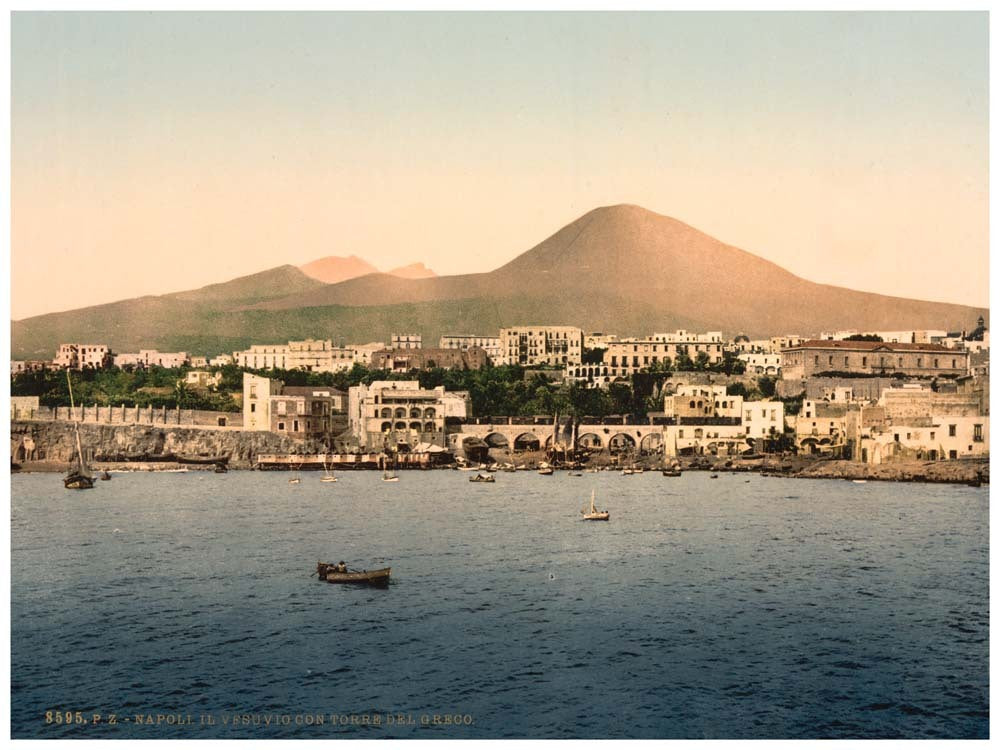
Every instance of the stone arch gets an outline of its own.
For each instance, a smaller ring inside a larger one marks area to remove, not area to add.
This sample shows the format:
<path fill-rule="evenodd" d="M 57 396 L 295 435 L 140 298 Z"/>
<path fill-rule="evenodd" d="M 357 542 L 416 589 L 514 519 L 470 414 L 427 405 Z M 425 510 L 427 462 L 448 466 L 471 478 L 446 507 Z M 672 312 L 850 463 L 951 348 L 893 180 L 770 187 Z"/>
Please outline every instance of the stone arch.
<path fill-rule="evenodd" d="M 406 419 L 406 409 L 402 407 L 395 408 L 394 417 L 396 419 Z"/>
<path fill-rule="evenodd" d="M 382 433 L 391 431 L 393 425 L 388 421 L 383 421 L 381 425 L 380 429 Z"/>
<path fill-rule="evenodd" d="M 421 409 L 418 407 L 412 407 L 409 412 L 409 417 L 412 419 L 417 419 L 421 418 Z"/>
<path fill-rule="evenodd" d="M 625 433 L 617 433 L 610 438 L 608 446 L 611 453 L 616 453 L 628 450 L 634 450 L 636 446 L 635 440 L 632 436 Z"/>
<path fill-rule="evenodd" d="M 530 432 L 519 434 L 515 439 L 514 444 L 514 450 L 518 451 L 529 450 L 539 450 L 540 446 L 539 438 Z"/>
<path fill-rule="evenodd" d="M 424 432 L 434 432 L 436 429 L 434 422 L 426 422 L 424 426 Z"/>
<path fill-rule="evenodd" d="M 506 435 L 500 432 L 493 432 L 488 434 L 484 437 L 484 441 L 492 448 L 505 448 L 509 447 L 509 441 Z"/>
<path fill-rule="evenodd" d="M 399 430 L 406 430 L 406 423 L 402 421 L 399 421 L 395 423 L 394 429 Z"/>
<path fill-rule="evenodd" d="M 640 450 L 647 453 L 658 452 L 662 449 L 662 433 L 654 432 L 648 434 L 640 440 Z"/>
<path fill-rule="evenodd" d="M 436 419 L 436 413 L 435 409 L 431 407 L 424 408 L 423 415 L 424 419 Z"/>
<path fill-rule="evenodd" d="M 386 407 L 381 410 L 380 417 L 383 419 L 391 419 L 393 415 L 392 412 L 392 408 Z"/>
<path fill-rule="evenodd" d="M 602 446 L 602 442 L 600 438 L 596 433 L 589 432 L 583 434 L 578 437 L 578 446 L 587 449 L 600 449 Z"/>
<path fill-rule="evenodd" d="M 422 428 L 422 423 L 418 421 L 412 421 L 409 425 L 409 429 L 418 432 L 420 432 Z"/>

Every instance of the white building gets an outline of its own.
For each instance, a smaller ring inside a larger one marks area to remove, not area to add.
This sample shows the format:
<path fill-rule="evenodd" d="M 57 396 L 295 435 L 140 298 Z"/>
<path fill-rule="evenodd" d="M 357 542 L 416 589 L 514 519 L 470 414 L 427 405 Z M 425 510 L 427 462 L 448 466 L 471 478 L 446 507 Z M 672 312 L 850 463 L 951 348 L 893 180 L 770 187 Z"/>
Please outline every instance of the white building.
<path fill-rule="evenodd" d="M 781 353 L 743 353 L 738 355 L 737 359 L 745 363 L 747 373 L 761 375 L 771 375 L 776 376 L 780 375 L 781 369 Z"/>
<path fill-rule="evenodd" d="M 57 368 L 82 370 L 87 368 L 98 369 L 109 366 L 113 363 L 113 356 L 108 346 L 101 344 L 61 344 L 53 363 Z"/>
<path fill-rule="evenodd" d="M 528 325 L 501 329 L 500 334 L 501 355 L 500 360 L 501 364 L 531 366 L 563 366 L 569 364 L 578 364 L 582 361 L 583 339 L 583 332 L 580 328 L 569 326 L 546 326 Z"/>
<path fill-rule="evenodd" d="M 271 431 L 271 396 L 280 393 L 281 385 L 279 381 L 273 381 L 268 378 L 248 373 L 243 373 L 243 429 L 250 431 Z"/>
<path fill-rule="evenodd" d="M 314 372 L 334 372 L 350 370 L 355 360 L 355 351 L 351 348 L 333 346 L 331 340 L 304 339 L 277 345 L 253 345 L 247 350 L 233 353 L 239 367 L 250 369 L 263 369 L 304 370 Z"/>
<path fill-rule="evenodd" d="M 223 353 L 209 360 L 209 365 L 218 367 L 230 365 L 234 363 L 234 357 L 231 355 Z"/>
<path fill-rule="evenodd" d="M 418 381 L 376 381 L 369 385 L 350 387 L 348 397 L 348 418 L 351 431 L 362 450 L 393 450 L 408 451 L 422 443 L 446 447 L 445 429 L 446 419 L 450 417 L 465 418 L 471 413 L 468 393 L 446 391 L 443 386 L 432 389 L 421 389 Z"/>

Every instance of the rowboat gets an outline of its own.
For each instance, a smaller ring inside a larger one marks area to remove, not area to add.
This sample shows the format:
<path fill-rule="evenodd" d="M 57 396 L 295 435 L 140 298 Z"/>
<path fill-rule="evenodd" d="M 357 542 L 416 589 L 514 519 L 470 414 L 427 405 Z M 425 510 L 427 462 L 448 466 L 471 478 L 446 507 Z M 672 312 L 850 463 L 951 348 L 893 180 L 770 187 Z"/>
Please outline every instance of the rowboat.
<path fill-rule="evenodd" d="M 592 489 L 591 501 L 589 511 L 586 508 L 581 510 L 582 520 L 597 521 L 609 521 L 610 515 L 609 511 L 597 511 L 595 504 L 595 497 L 596 491 Z"/>
<path fill-rule="evenodd" d="M 681 471 L 678 469 L 663 469 L 662 472 L 662 476 L 667 477 L 677 477 L 681 476 Z"/>
<path fill-rule="evenodd" d="M 339 572 L 336 565 L 318 562 L 316 574 L 320 580 L 330 583 L 338 583 L 355 584 L 383 587 L 388 586 L 391 568 L 386 568 L 368 571 L 369 570 Z"/>
<path fill-rule="evenodd" d="M 469 481 L 472 482 L 495 483 L 495 477 L 488 474 L 483 474 L 481 473 L 469 478 Z"/>

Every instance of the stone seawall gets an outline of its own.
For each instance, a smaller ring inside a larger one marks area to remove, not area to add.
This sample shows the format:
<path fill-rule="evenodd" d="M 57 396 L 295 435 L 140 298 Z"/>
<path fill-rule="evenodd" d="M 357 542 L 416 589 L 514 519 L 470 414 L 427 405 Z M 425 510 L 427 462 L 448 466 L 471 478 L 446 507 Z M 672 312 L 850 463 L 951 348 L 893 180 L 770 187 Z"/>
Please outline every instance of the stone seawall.
<path fill-rule="evenodd" d="M 324 446 L 313 441 L 300 441 L 267 432 L 232 430 L 211 430 L 169 425 L 113 425 L 85 423 L 79 425 L 81 442 L 88 458 L 98 455 L 125 453 L 165 453 L 229 455 L 231 468 L 251 468 L 258 454 L 321 452 Z M 27 461 L 68 462 L 75 457 L 75 441 L 72 422 L 12 421 L 10 439 L 12 460 L 20 463 Z"/>

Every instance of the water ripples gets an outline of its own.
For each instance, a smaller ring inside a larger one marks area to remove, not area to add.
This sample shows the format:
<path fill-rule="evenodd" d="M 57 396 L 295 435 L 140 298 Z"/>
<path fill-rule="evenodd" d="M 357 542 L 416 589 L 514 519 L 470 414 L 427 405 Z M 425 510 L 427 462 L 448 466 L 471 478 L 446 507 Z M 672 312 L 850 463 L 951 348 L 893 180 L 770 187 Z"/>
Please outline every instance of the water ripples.
<path fill-rule="evenodd" d="M 986 489 L 812 481 L 690 474 L 665 484 L 657 475 L 588 475 L 584 481 L 510 474 L 471 489 L 461 472 L 404 473 L 400 485 L 383 485 L 374 473 L 344 474 L 335 486 L 308 475 L 295 487 L 278 474 L 232 472 L 226 475 L 125 474 L 89 493 L 67 493 L 51 474 L 12 477 L 12 730 L 14 737 L 231 738 L 325 737 L 866 738 L 988 737 L 988 497 Z M 416 722 L 368 727 L 348 724 L 76 727 L 43 724 L 48 710 L 145 713 L 408 715 Z M 393 566 L 394 583 L 385 592 L 330 586 L 308 578 L 316 559 L 342 559 L 363 567 Z M 597 526 L 576 520 L 592 486 L 612 512 L 612 523 Z M 450 713 L 472 715 L 472 726 L 422 726 L 420 716 Z"/>

